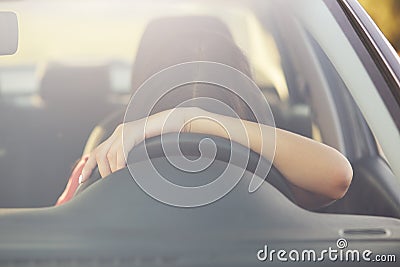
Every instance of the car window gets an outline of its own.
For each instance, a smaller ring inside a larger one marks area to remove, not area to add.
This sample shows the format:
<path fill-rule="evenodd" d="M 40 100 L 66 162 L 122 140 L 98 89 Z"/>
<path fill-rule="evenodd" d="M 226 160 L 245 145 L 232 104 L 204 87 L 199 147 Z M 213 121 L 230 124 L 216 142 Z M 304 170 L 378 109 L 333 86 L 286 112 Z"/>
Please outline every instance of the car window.
<path fill-rule="evenodd" d="M 229 28 L 237 44 L 248 57 L 254 80 L 269 102 L 277 126 L 327 144 L 339 150 L 354 162 L 381 149 L 395 174 L 400 177 L 400 168 L 393 163 L 398 162 L 398 156 L 393 151 L 393 137 L 398 133 L 370 76 L 336 18 L 324 1 L 305 0 L 296 2 L 283 0 L 255 1 L 233 1 L 228 5 L 223 1 L 184 1 L 121 1 L 117 4 L 111 1 L 26 0 L 22 1 L 1 1 L 0 9 L 15 11 L 18 16 L 20 27 L 20 42 L 17 54 L 0 58 L 0 122 L 3 126 L 0 135 L 0 178 L 6 180 L 4 188 L 19 188 L 8 194 L 0 194 L 0 204 L 15 195 L 24 195 L 15 206 L 26 206 L 32 196 L 42 195 L 32 206 L 48 205 L 63 190 L 72 165 L 81 155 L 86 141 L 93 128 L 110 114 L 124 108 L 129 99 L 132 78 L 131 73 L 140 39 L 147 25 L 154 19 L 167 16 L 187 16 L 206 15 L 218 18 Z M 369 94 L 374 100 L 379 115 L 371 113 L 369 100 L 362 94 Z M 44 192 L 36 183 L 56 188 L 53 193 Z M 381 131 L 382 124 L 389 125 L 389 131 Z M 350 57 L 352 66 L 347 65 Z M 379 148 L 373 136 L 379 141 Z M 15 182 L 25 186 L 18 187 Z M 394 146 L 400 146 L 397 140 Z M 12 162 L 18 162 L 18 167 Z"/>

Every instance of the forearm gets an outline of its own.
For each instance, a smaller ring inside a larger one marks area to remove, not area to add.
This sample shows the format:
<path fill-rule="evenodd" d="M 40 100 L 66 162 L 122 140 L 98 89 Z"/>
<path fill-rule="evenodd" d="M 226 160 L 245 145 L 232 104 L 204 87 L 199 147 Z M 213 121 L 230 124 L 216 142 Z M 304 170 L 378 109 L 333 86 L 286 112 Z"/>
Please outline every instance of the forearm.
<path fill-rule="evenodd" d="M 241 120 L 216 114 L 212 114 L 212 120 L 206 116 L 193 120 L 190 126 L 190 131 L 196 133 L 211 134 L 227 138 L 246 146 L 273 162 L 274 166 L 292 183 L 297 186 L 306 190 L 334 199 L 341 198 L 348 188 L 352 175 L 352 170 L 350 164 L 344 156 L 334 149 L 311 139 L 280 129 L 276 129 L 275 136 L 275 140 L 273 140 L 275 128 L 257 123 Z M 227 124 L 229 128 L 223 129 Z"/>

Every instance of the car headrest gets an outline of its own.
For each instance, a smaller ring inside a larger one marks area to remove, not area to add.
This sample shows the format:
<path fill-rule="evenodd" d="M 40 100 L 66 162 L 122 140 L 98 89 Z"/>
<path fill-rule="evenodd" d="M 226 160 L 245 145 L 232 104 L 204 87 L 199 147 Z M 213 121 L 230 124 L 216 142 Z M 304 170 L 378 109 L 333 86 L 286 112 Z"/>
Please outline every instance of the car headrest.
<path fill-rule="evenodd" d="M 110 91 L 110 86 L 109 75 L 107 66 L 75 66 L 51 65 L 44 74 L 41 81 L 40 95 L 47 106 L 56 107 L 61 108 L 67 106 L 91 103 L 101 103 L 106 101 L 107 95 Z"/>
<path fill-rule="evenodd" d="M 224 38 L 229 40 L 233 40 L 232 35 L 226 24 L 216 17 L 208 16 L 180 16 L 178 17 L 166 17 L 155 19 L 148 24 L 143 34 L 137 51 L 132 74 L 132 88 L 136 89 L 150 76 L 164 68 L 181 63 L 194 60 L 190 53 L 186 54 L 185 48 L 190 47 L 187 43 L 195 45 L 201 40 L 211 42 L 219 38 Z M 181 48 L 179 58 L 167 57 L 164 55 L 170 51 L 174 51 L 178 48 Z M 157 56 L 157 70 L 149 68 L 149 60 Z"/>

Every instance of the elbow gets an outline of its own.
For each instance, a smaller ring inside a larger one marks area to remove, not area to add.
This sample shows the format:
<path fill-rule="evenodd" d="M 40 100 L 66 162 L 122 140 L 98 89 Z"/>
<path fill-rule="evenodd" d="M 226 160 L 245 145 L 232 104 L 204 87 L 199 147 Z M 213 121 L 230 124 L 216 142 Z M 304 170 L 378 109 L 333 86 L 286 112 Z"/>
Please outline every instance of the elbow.
<path fill-rule="evenodd" d="M 343 198 L 347 192 L 350 186 L 353 176 L 353 170 L 351 165 L 348 160 L 344 157 L 343 157 L 340 164 L 337 164 L 340 166 L 336 166 L 335 170 L 331 173 L 334 174 L 331 178 L 332 183 L 332 187 L 330 191 L 330 196 L 328 196 L 334 200 L 337 200 Z"/>

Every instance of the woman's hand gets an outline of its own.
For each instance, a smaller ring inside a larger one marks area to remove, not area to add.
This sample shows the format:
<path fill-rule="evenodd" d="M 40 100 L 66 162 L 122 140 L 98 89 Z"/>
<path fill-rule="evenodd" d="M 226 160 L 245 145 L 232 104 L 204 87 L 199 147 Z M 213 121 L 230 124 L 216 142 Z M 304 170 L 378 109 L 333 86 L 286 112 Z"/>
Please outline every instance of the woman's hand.
<path fill-rule="evenodd" d="M 195 116 L 204 113 L 200 108 L 177 108 L 175 109 L 167 110 L 136 121 L 120 124 L 109 138 L 92 151 L 80 177 L 80 183 L 82 183 L 88 179 L 97 164 L 101 176 L 106 177 L 111 173 L 123 168 L 126 166 L 126 161 L 124 151 L 129 152 L 133 147 L 141 142 L 145 139 L 162 134 L 174 132 L 188 132 L 190 128 L 189 121 Z"/>

